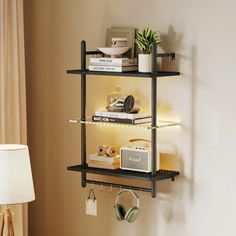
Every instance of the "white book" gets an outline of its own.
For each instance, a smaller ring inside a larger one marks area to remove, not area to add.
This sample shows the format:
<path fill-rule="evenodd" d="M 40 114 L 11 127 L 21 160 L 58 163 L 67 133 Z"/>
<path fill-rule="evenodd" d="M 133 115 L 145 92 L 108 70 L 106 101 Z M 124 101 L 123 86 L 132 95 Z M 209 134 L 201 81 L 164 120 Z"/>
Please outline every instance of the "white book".
<path fill-rule="evenodd" d="M 118 169 L 120 168 L 120 164 L 119 163 L 117 164 L 108 165 L 106 164 L 102 164 L 91 162 L 89 162 L 88 165 L 88 167 L 96 168 L 109 169 L 113 170 Z"/>
<path fill-rule="evenodd" d="M 100 156 L 96 154 L 93 154 L 89 155 L 89 161 L 103 162 L 104 163 L 112 164 L 119 161 L 120 157 L 119 156 L 113 157 Z"/>
<path fill-rule="evenodd" d="M 90 58 L 90 65 L 95 65 L 112 66 L 131 66 L 136 65 L 138 64 L 137 59 L 137 58 L 132 59 L 126 58 L 110 58 L 102 57 L 100 58 Z"/>
<path fill-rule="evenodd" d="M 116 72 L 122 72 L 133 71 L 137 71 L 138 69 L 138 67 L 136 66 L 124 66 L 126 67 L 120 66 L 105 66 L 93 65 L 89 65 L 89 70 L 92 71 L 99 71 Z"/>
<path fill-rule="evenodd" d="M 129 119 L 133 119 L 131 120 L 142 118 L 147 118 L 151 117 L 151 115 L 147 113 L 135 113 L 131 114 L 123 112 L 116 112 L 100 111 L 96 111 L 95 114 L 97 116 L 108 117 L 112 118 Z"/>

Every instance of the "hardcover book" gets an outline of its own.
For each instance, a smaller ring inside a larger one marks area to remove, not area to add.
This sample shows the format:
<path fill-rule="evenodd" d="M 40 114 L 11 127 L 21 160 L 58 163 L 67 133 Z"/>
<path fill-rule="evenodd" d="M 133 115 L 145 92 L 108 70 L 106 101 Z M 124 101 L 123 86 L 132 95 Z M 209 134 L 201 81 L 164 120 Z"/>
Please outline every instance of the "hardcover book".
<path fill-rule="evenodd" d="M 99 71 L 116 72 L 122 72 L 133 71 L 137 71 L 138 69 L 138 67 L 136 66 L 124 66 L 126 67 L 120 66 L 105 66 L 93 65 L 89 65 L 89 70 L 92 71 Z"/>
<path fill-rule="evenodd" d="M 89 168 L 90 167 L 99 168 L 108 169 L 113 169 L 111 170 L 118 169 L 120 168 L 120 163 L 111 165 L 107 164 L 103 164 L 91 161 L 88 163 Z"/>
<path fill-rule="evenodd" d="M 151 115 L 147 113 L 133 113 L 117 112 L 101 111 L 96 111 L 95 114 L 97 116 L 108 117 L 113 118 L 130 119 L 144 118 L 148 118 L 152 116 Z"/>
<path fill-rule="evenodd" d="M 107 122 L 114 123 L 131 124 L 140 124 L 147 123 L 151 122 L 151 117 L 147 118 L 130 119 L 114 118 L 108 117 L 96 116 L 92 116 L 92 120 L 95 122 Z"/>
<path fill-rule="evenodd" d="M 120 161 L 120 156 L 113 157 L 101 156 L 100 156 L 96 154 L 93 154 L 89 155 L 89 161 L 94 161 L 102 163 L 112 164 Z"/>
<path fill-rule="evenodd" d="M 107 66 L 137 66 L 137 58 L 132 59 L 126 58 L 114 58 L 102 57 L 100 58 L 90 58 L 90 65 Z"/>

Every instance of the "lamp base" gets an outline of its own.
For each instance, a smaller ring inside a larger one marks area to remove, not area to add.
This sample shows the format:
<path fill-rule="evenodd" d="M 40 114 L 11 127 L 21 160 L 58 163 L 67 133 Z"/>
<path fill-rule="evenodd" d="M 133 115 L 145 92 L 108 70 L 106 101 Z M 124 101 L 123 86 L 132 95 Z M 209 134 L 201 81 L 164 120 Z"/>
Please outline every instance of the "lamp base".
<path fill-rule="evenodd" d="M 7 207 L 5 212 L 3 212 L 1 218 L 2 218 L 2 222 L 0 230 L 0 236 L 14 236 L 13 220 L 12 218 L 13 212 L 12 212 L 10 207 Z"/>

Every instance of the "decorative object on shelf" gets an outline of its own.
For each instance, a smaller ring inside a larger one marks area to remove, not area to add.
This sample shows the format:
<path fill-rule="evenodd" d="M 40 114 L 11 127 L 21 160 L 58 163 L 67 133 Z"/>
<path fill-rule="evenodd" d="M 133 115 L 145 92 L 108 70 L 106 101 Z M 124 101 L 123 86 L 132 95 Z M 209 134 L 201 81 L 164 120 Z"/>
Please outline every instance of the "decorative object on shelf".
<path fill-rule="evenodd" d="M 91 167 L 99 168 L 108 169 L 114 170 L 120 168 L 120 156 L 118 155 L 112 156 L 114 157 L 104 155 L 104 156 L 96 154 L 93 154 L 89 155 L 89 161 L 88 166 Z"/>
<path fill-rule="evenodd" d="M 136 71 L 137 69 L 137 60 L 130 59 L 126 57 L 121 58 L 123 57 L 121 56 L 126 53 L 130 48 L 127 44 L 127 38 L 112 38 L 111 40 L 111 44 L 108 44 L 107 47 L 100 47 L 97 49 L 106 55 L 108 55 L 112 58 L 106 57 L 105 59 L 97 58 L 90 58 L 90 62 L 89 69 L 91 71 L 102 71 L 119 72 L 132 71 Z M 121 60 L 116 60 L 116 59 L 120 59 Z"/>
<path fill-rule="evenodd" d="M 97 216 L 97 201 L 94 190 L 93 189 L 92 187 L 89 192 L 89 194 L 88 199 L 87 197 L 85 203 L 86 207 L 86 215 Z"/>
<path fill-rule="evenodd" d="M 103 145 L 99 145 L 98 150 L 98 155 L 100 156 L 104 156 L 106 155 L 108 157 L 115 157 L 117 154 L 117 152 L 115 148 L 111 146 Z"/>
<path fill-rule="evenodd" d="M 127 38 L 112 38 L 112 45 L 110 45 L 114 48 L 116 48 L 119 47 L 117 48 L 122 47 L 127 47 Z"/>
<path fill-rule="evenodd" d="M 139 197 L 134 191 L 127 189 L 122 189 L 124 190 L 120 190 L 117 194 L 114 207 L 115 214 L 118 221 L 122 221 L 125 220 L 129 223 L 135 222 L 140 212 L 140 208 Z M 124 193 L 129 193 L 129 196 L 133 196 L 132 197 L 136 202 L 136 204 L 131 207 L 127 210 L 125 208 L 120 202 L 119 204 L 119 197 Z"/>
<path fill-rule="evenodd" d="M 135 41 L 135 32 L 136 32 L 135 28 L 125 27 L 112 27 L 107 29 L 106 38 L 106 47 L 110 47 L 112 44 L 112 38 L 126 38 L 127 40 L 127 46 L 129 49 L 125 55 L 125 57 L 132 58 L 134 58 L 135 54 L 134 39 Z"/>
<path fill-rule="evenodd" d="M 137 32 L 136 35 L 136 39 L 135 41 L 142 53 L 138 55 L 138 68 L 139 72 L 151 72 L 151 52 L 153 43 L 158 44 L 161 42 L 159 35 L 149 27 L 146 27 L 142 30 Z"/>
<path fill-rule="evenodd" d="M 127 96 L 124 102 L 124 111 L 127 113 L 138 113 L 140 111 L 141 103 L 140 101 L 135 99 L 134 96 L 130 95 L 128 96 Z"/>
<path fill-rule="evenodd" d="M 98 153 L 89 155 L 89 161 L 88 166 L 91 167 L 101 168 L 108 169 L 118 169 L 120 166 L 120 157 L 121 156 L 117 155 L 117 148 L 113 147 L 114 146 L 103 145 L 99 145 L 98 148 L 97 152 Z"/>
<path fill-rule="evenodd" d="M 106 55 L 110 55 L 112 57 L 110 58 L 121 57 L 121 55 L 127 52 L 130 48 L 128 47 L 115 47 L 117 48 L 113 47 L 100 47 L 97 49 Z"/>
<path fill-rule="evenodd" d="M 144 172 L 148 173 L 152 171 L 151 150 L 150 144 L 149 146 L 150 141 L 145 139 L 131 139 L 133 140 L 129 140 L 129 144 L 127 146 L 123 147 L 120 148 L 120 154 L 121 158 L 120 167 L 121 169 L 137 171 Z M 158 148 L 157 147 L 156 162 L 156 170 L 159 170 L 160 166 L 160 156 Z M 133 144 L 137 142 L 144 142 L 144 144 L 140 145 L 135 145 Z"/>
<path fill-rule="evenodd" d="M 111 92 L 107 97 L 107 104 L 106 108 L 108 111 L 117 112 L 122 112 L 123 110 L 124 105 L 124 101 L 126 97 L 126 95 L 121 92 L 121 88 L 116 86 L 115 91 Z"/>
<path fill-rule="evenodd" d="M 13 214 L 11 210 L 10 205 L 14 204 L 18 204 L 30 202 L 35 200 L 35 195 L 32 176 L 31 169 L 28 147 L 26 145 L 14 144 L 0 144 L 0 205 L 7 205 L 6 212 L 3 213 L 3 224 L 0 230 L 0 235 L 5 235 L 5 233 L 10 236 L 14 236 L 14 233 L 12 217 Z"/>

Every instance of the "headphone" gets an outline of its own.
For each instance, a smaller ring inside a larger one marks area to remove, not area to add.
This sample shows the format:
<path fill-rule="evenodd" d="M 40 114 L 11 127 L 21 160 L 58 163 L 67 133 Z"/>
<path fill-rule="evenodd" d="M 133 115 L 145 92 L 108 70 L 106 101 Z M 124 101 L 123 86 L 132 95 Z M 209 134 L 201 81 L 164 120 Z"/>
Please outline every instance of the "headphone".
<path fill-rule="evenodd" d="M 129 223 L 130 223 L 134 222 L 137 218 L 139 214 L 140 211 L 139 206 L 139 199 L 138 195 L 134 192 L 130 190 L 126 189 L 122 189 L 124 190 L 120 190 L 117 194 L 115 203 L 114 208 L 116 217 L 118 221 L 122 221 L 125 220 Z M 126 211 L 122 204 L 118 203 L 119 197 L 123 192 L 127 192 L 131 194 L 136 200 L 136 206 L 133 206 Z"/>

